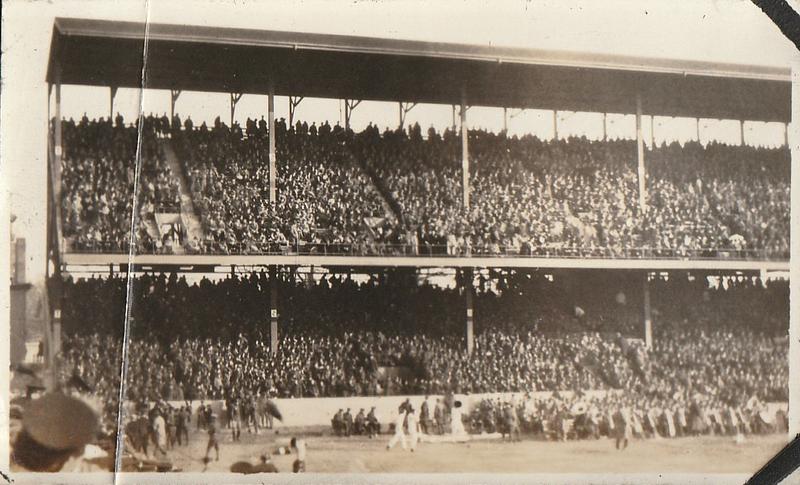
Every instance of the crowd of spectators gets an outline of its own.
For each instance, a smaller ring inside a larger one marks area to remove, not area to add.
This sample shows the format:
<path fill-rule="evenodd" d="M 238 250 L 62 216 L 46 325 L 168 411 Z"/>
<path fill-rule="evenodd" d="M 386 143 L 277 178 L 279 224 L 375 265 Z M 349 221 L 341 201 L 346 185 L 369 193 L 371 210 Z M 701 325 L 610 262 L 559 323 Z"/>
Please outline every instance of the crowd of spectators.
<path fill-rule="evenodd" d="M 173 139 L 191 185 L 192 197 L 202 216 L 206 239 L 198 243 L 200 252 L 241 253 L 276 252 L 288 247 L 303 247 L 306 252 L 318 247 L 331 248 L 336 252 L 370 252 L 374 242 L 392 240 L 393 214 L 384 208 L 383 200 L 366 175 L 346 152 L 344 145 L 345 131 L 337 125 L 333 127 L 326 123 L 319 127 L 300 123 L 287 129 L 284 121 L 276 122 L 277 156 L 277 196 L 274 205 L 269 202 L 269 139 L 265 121 L 248 120 L 245 134 L 236 123 L 230 128 L 218 119 L 210 129 L 204 124 L 196 128 L 187 118 L 184 131 L 173 132 Z"/>
<path fill-rule="evenodd" d="M 158 236 L 148 232 L 145 222 L 152 221 L 156 212 L 177 212 L 180 205 L 179 183 L 164 158 L 163 148 L 157 138 L 164 133 L 158 118 L 144 117 L 140 134 L 138 119 L 133 125 L 126 125 L 123 118 L 90 120 L 84 115 L 77 124 L 72 119 L 62 122 L 63 157 L 61 167 L 61 210 L 64 237 L 73 250 L 100 252 L 126 252 L 132 238 L 130 232 L 134 210 L 137 215 L 135 245 L 138 251 L 153 252 L 159 245 Z M 137 162 L 140 167 L 138 189 L 136 186 Z"/>
<path fill-rule="evenodd" d="M 380 133 L 373 126 L 358 136 L 354 145 L 357 156 L 365 158 L 386 184 L 403 210 L 403 218 L 417 233 L 420 247 L 451 254 L 533 254 L 575 256 L 643 256 L 716 257 L 721 255 L 745 257 L 785 256 L 788 251 L 789 223 L 789 159 L 787 150 L 694 143 L 662 145 L 646 153 L 647 186 L 646 211 L 642 212 L 639 201 L 635 140 L 594 141 L 574 137 L 547 142 L 532 136 L 514 137 L 477 130 L 469 131 L 470 169 L 470 205 L 466 209 L 461 201 L 462 185 L 459 137 L 447 129 L 442 136 L 430 129 L 425 140 L 417 124 L 408 130 Z"/>
<path fill-rule="evenodd" d="M 247 254 L 286 251 L 374 254 L 413 253 L 627 257 L 690 257 L 787 258 L 789 243 L 789 159 L 787 150 L 690 142 L 657 146 L 646 152 L 646 212 L 639 205 L 635 141 L 627 140 L 594 141 L 574 137 L 552 141 L 474 130 L 469 131 L 470 169 L 470 206 L 463 207 L 459 136 L 449 129 L 440 134 L 431 128 L 424 138 L 419 126 L 381 133 L 374 124 L 357 134 L 338 125 L 297 123 L 288 127 L 284 119 L 276 120 L 277 202 L 269 203 L 269 139 L 266 121 L 248 119 L 244 130 L 236 123 L 229 127 L 217 118 L 211 127 L 187 120 L 146 117 L 142 137 L 142 174 L 140 211 L 145 218 L 156 206 L 175 204 L 179 199 L 178 183 L 164 161 L 158 137 L 169 136 L 179 158 L 205 231 L 204 240 L 187 241 L 195 252 Z M 65 233 L 76 238 L 76 245 L 121 246 L 127 242 L 137 137 L 136 124 L 126 127 L 120 118 L 89 122 L 85 117 L 79 124 L 64 122 L 64 207 Z"/>
<path fill-rule="evenodd" d="M 276 354 L 271 353 L 268 331 L 268 276 L 257 273 L 191 284 L 173 275 L 144 276 L 134 279 L 130 310 L 125 399 L 134 402 L 228 399 L 233 395 L 304 397 L 505 392 L 616 390 L 641 409 L 687 407 L 699 399 L 708 406 L 742 406 L 749 401 L 788 401 L 788 285 L 783 281 L 762 282 L 735 278 L 689 280 L 679 273 L 651 281 L 654 334 L 652 349 L 643 346 L 641 326 L 629 322 L 641 317 L 635 289 L 642 282 L 618 280 L 614 288 L 599 275 L 568 276 L 515 273 L 477 285 L 475 300 L 475 348 L 468 354 L 462 333 L 463 297 L 458 291 L 425 284 L 404 286 L 376 280 L 357 283 L 348 278 L 327 276 L 313 282 L 282 278 L 279 283 L 280 339 Z M 119 396 L 119 368 L 127 284 L 123 278 L 67 280 L 62 315 L 65 333 L 61 367 L 65 379 L 78 379 L 112 402 Z M 601 288 L 594 297 L 584 299 L 581 284 Z M 550 293 L 566 294 L 561 299 L 549 298 Z"/>

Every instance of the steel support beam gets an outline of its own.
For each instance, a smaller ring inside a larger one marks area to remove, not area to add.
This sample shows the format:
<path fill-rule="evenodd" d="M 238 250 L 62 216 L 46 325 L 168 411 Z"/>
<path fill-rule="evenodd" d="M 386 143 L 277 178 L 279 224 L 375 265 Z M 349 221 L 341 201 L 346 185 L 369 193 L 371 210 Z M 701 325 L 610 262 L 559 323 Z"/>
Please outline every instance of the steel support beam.
<path fill-rule="evenodd" d="M 269 142 L 269 202 L 273 204 L 277 201 L 276 186 L 277 171 L 276 164 L 276 147 L 275 124 L 274 88 L 270 88 L 270 92 L 268 95 L 268 120 Z"/>
<path fill-rule="evenodd" d="M 462 156 L 462 182 L 463 204 L 465 208 L 468 208 L 470 204 L 470 192 L 469 169 L 468 129 L 467 124 L 467 116 L 466 97 L 462 96 L 460 111 Z"/>
<path fill-rule="evenodd" d="M 644 151 L 644 144 L 642 134 L 642 113 L 641 96 L 637 94 L 636 101 L 636 125 L 638 173 L 639 199 L 640 208 L 643 213 L 647 213 L 646 200 L 646 181 L 645 174 Z"/>
<path fill-rule="evenodd" d="M 608 138 L 607 133 L 607 113 L 603 112 L 603 141 L 607 141 Z"/>

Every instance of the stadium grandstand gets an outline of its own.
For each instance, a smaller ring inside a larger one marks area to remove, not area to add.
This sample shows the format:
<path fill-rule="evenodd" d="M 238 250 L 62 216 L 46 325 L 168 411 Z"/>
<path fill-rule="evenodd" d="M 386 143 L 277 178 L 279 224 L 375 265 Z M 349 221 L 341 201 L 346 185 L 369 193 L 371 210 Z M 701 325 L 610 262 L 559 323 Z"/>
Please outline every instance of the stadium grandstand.
<path fill-rule="evenodd" d="M 507 395 L 526 431 L 561 440 L 613 435 L 614 414 L 623 406 L 632 409 L 640 437 L 785 432 L 789 379 L 790 153 L 788 147 L 755 147 L 741 144 L 687 142 L 645 146 L 641 119 L 648 115 L 789 123 L 790 71 L 761 67 L 299 33 L 58 18 L 53 27 L 47 81 L 56 111 L 48 114 L 48 325 L 45 354 L 56 381 L 81 384 L 103 399 L 108 436 L 144 404 L 209 402 L 229 413 L 239 405 L 256 430 L 261 399 L 300 403 L 313 399 L 326 424 L 341 403 L 391 402 L 409 396 L 473 397 L 466 424 L 470 433 L 498 431 Z M 554 140 L 469 128 L 469 107 L 554 110 Z M 557 110 L 635 114 L 637 140 L 559 138 Z M 61 85 L 86 85 L 110 89 L 108 118 L 61 119 Z M 175 113 L 174 105 L 184 90 L 230 93 L 230 119 L 198 124 Z M 129 120 L 113 113 L 118 88 L 170 89 L 170 112 Z M 362 100 L 398 102 L 398 129 L 351 129 L 350 116 Z M 295 119 L 294 111 L 305 97 L 344 99 L 344 125 Z M 405 115 L 419 103 L 453 106 L 453 126 L 439 131 L 405 123 Z M 267 95 L 266 117 L 235 123 L 237 101 L 251 94 Z M 290 97 L 289 119 L 275 119 L 276 95 Z M 298 426 L 303 418 L 286 413 L 287 422 Z"/>

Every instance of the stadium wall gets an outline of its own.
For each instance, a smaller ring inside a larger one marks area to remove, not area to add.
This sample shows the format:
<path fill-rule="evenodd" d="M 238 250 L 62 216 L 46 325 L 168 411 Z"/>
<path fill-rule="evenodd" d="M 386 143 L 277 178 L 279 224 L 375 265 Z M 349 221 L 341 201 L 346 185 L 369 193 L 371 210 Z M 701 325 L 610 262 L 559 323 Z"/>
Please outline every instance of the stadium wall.
<path fill-rule="evenodd" d="M 354 417 L 362 407 L 367 414 L 373 405 L 376 409 L 376 414 L 381 424 L 389 424 L 393 419 L 400 404 L 408 398 L 415 409 L 419 410 L 426 396 L 420 395 L 407 395 L 403 396 L 378 396 L 319 398 L 281 398 L 273 400 L 283 416 L 283 422 L 275 421 L 275 427 L 320 426 L 318 425 L 330 426 L 332 417 L 340 409 L 350 409 Z M 512 395 L 519 401 L 525 393 L 516 393 L 488 393 L 464 395 L 455 394 L 455 400 L 462 401 L 467 413 L 483 399 L 510 399 Z M 224 401 L 216 400 L 205 403 L 212 405 L 214 412 L 223 417 Z M 617 391 L 589 391 L 584 393 L 587 398 L 602 397 L 608 392 L 619 392 Z M 531 392 L 532 397 L 543 398 L 550 397 L 553 393 L 549 391 Z M 169 401 L 170 406 L 177 407 L 185 405 L 183 401 Z M 199 407 L 201 401 L 191 402 L 193 413 Z M 437 398 L 442 399 L 443 395 L 429 395 L 431 402 L 435 403 Z M 559 395 L 567 397 L 572 396 L 573 391 L 562 391 Z M 128 403 L 130 412 L 132 403 Z"/>

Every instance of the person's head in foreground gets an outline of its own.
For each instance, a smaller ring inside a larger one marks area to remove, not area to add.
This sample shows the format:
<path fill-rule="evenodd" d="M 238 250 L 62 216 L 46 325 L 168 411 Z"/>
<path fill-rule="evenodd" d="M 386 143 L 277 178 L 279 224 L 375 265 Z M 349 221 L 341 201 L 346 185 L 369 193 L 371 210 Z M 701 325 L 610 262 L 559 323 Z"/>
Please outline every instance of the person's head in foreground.
<path fill-rule="evenodd" d="M 99 418 L 89 405 L 80 399 L 67 396 L 59 392 L 53 392 L 31 401 L 24 410 L 21 430 L 17 436 L 12 448 L 11 458 L 19 466 L 29 471 L 38 472 L 60 472 L 69 459 L 81 456 L 86 445 L 94 439 L 99 425 Z"/>

